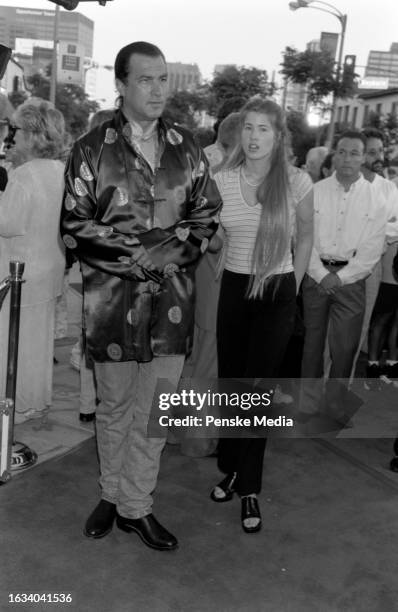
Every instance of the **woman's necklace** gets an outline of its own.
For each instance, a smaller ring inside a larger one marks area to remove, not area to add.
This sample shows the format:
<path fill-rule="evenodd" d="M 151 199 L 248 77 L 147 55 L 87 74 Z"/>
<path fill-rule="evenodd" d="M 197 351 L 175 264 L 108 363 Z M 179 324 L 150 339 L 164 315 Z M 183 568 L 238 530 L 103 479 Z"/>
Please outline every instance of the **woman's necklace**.
<path fill-rule="evenodd" d="M 263 181 L 263 177 L 259 182 L 253 183 L 252 183 L 248 180 L 244 170 L 243 166 L 241 166 L 241 171 L 243 178 L 247 185 L 248 185 L 251 187 L 258 187 Z"/>

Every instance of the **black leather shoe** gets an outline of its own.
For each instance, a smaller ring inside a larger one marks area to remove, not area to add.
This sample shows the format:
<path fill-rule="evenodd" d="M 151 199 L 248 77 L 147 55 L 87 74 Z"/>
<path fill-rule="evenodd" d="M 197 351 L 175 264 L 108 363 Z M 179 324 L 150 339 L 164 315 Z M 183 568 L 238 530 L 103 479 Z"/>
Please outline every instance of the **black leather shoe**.
<path fill-rule="evenodd" d="M 241 510 L 241 516 L 242 526 L 243 530 L 247 533 L 251 533 L 258 532 L 261 528 L 262 525 L 261 520 L 261 516 L 260 512 L 257 498 L 249 496 L 246 496 L 241 498 L 242 505 Z M 255 518 L 259 519 L 258 523 L 254 527 L 246 526 L 244 520 L 251 518 Z"/>
<path fill-rule="evenodd" d="M 116 521 L 117 526 L 122 530 L 129 533 L 133 531 L 138 534 L 143 542 L 148 546 L 157 550 L 175 550 L 178 546 L 178 540 L 160 524 L 152 514 L 150 514 L 138 519 L 127 518 L 117 514 Z"/>
<path fill-rule="evenodd" d="M 116 514 L 116 505 L 105 500 L 101 500 L 87 520 L 84 530 L 84 535 L 90 538 L 101 538 L 107 535 L 112 529 Z"/>
<path fill-rule="evenodd" d="M 227 475 L 220 483 L 219 482 L 216 486 L 210 493 L 210 498 L 215 502 L 219 503 L 226 502 L 231 500 L 234 494 L 234 490 L 233 486 L 236 479 L 236 473 Z M 216 496 L 215 491 L 216 487 L 220 488 L 224 492 L 224 496 L 220 497 Z"/>
<path fill-rule="evenodd" d="M 96 416 L 95 412 L 91 413 L 80 413 L 79 416 L 79 420 L 82 422 L 91 422 L 95 420 Z"/>

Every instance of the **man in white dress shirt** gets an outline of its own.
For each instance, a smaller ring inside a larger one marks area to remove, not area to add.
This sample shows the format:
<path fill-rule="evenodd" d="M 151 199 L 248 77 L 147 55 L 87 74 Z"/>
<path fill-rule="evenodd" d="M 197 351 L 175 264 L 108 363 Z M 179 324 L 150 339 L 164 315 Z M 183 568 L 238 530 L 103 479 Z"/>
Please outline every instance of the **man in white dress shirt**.
<path fill-rule="evenodd" d="M 384 167 L 384 145 L 383 134 L 377 128 L 367 128 L 362 132 L 366 139 L 364 163 L 362 167 L 364 178 L 371 182 L 378 194 L 379 213 L 385 215 L 387 220 L 386 227 L 386 239 L 387 243 L 395 242 L 398 238 L 398 190 L 394 183 L 385 178 L 382 172 Z M 381 258 L 366 280 L 366 305 L 359 346 L 354 361 L 352 372 L 353 377 L 356 363 L 361 347 L 367 352 L 367 344 L 366 339 L 369 327 L 370 320 L 380 285 L 382 274 Z M 368 367 L 367 376 L 373 377 L 372 367 Z"/>
<path fill-rule="evenodd" d="M 377 193 L 373 186 L 361 173 L 366 143 L 365 137 L 358 131 L 346 131 L 339 140 L 334 158 L 335 172 L 331 177 L 314 184 L 314 246 L 308 270 L 303 285 L 304 319 L 306 330 L 302 366 L 302 377 L 311 379 L 322 378 L 324 373 L 323 358 L 327 334 L 331 358 L 330 379 L 349 379 L 354 359 L 359 343 L 366 302 L 365 280 L 381 256 L 386 232 L 386 217 L 378 214 Z"/>

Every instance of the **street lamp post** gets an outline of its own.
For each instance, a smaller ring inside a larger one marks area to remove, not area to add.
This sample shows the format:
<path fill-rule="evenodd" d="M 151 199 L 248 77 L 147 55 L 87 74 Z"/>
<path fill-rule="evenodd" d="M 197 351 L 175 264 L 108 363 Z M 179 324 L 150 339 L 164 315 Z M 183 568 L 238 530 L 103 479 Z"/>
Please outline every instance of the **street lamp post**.
<path fill-rule="evenodd" d="M 336 75 L 336 86 L 340 83 L 340 79 L 344 45 L 347 22 L 347 15 L 343 13 L 334 6 L 322 0 L 298 0 L 289 3 L 289 8 L 294 11 L 303 8 L 310 8 L 331 14 L 339 20 L 341 27 L 341 32 Z M 334 132 L 336 111 L 338 94 L 337 93 L 337 87 L 334 88 L 333 95 L 330 122 L 328 129 L 327 137 L 325 145 L 331 147 L 333 143 Z"/>
<path fill-rule="evenodd" d="M 78 7 L 79 1 L 88 2 L 97 1 L 101 6 L 105 6 L 107 1 L 113 1 L 111 0 L 48 0 L 57 5 L 55 10 L 53 36 L 53 48 L 51 69 L 50 94 L 50 100 L 55 106 L 57 80 L 58 62 L 59 27 L 60 12 L 60 6 L 71 11 Z"/>
<path fill-rule="evenodd" d="M 51 70 L 50 95 L 50 100 L 55 106 L 57 80 L 58 62 L 59 24 L 59 7 L 57 4 L 54 17 L 53 45 L 53 48 Z"/>

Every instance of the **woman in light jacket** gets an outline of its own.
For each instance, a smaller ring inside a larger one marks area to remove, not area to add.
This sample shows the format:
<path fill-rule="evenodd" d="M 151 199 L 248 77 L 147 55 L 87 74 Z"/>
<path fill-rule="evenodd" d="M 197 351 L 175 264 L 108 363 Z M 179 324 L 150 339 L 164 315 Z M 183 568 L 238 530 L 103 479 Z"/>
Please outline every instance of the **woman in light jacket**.
<path fill-rule="evenodd" d="M 25 103 L 15 113 L 14 124 L 10 126 L 12 145 L 9 156 L 15 168 L 10 175 L 6 189 L 0 197 L 0 280 L 8 275 L 10 260 L 17 260 L 25 263 L 21 296 L 21 310 L 15 422 L 19 423 L 31 418 L 40 416 L 52 404 L 52 385 L 55 301 L 62 291 L 65 262 L 64 250 L 59 234 L 59 222 L 64 184 L 64 164 L 58 159 L 64 147 L 64 120 L 61 113 L 44 102 L 36 105 Z M 9 307 L 7 299 L 0 313 L 0 397 L 5 397 L 6 367 Z"/>

